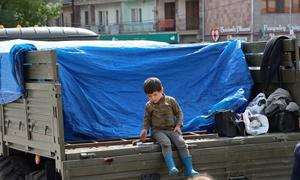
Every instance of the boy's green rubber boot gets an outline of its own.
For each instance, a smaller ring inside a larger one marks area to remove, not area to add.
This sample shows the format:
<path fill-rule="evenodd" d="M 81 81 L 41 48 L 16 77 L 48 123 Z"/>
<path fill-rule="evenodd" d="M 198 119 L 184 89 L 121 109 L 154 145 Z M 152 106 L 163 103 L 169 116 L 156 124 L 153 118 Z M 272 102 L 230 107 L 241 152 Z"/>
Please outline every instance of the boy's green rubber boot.
<path fill-rule="evenodd" d="M 182 159 L 185 169 L 184 170 L 184 175 L 189 177 L 190 176 L 194 176 L 199 175 L 199 173 L 193 169 L 192 164 L 192 156 L 188 156 L 183 158 Z"/>
<path fill-rule="evenodd" d="M 177 175 L 179 171 L 178 170 L 175 165 L 172 154 L 168 154 L 165 156 L 165 160 L 168 168 L 169 174 L 169 176 L 172 176 Z"/>

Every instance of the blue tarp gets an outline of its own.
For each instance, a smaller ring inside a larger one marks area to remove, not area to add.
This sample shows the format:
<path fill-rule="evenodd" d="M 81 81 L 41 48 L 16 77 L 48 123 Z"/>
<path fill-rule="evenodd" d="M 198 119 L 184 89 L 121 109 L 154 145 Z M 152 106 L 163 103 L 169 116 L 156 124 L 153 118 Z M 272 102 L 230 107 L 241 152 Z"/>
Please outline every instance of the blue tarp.
<path fill-rule="evenodd" d="M 23 63 L 24 57 L 26 52 L 33 50 L 36 50 L 36 47 L 30 44 L 23 44 L 21 45 L 17 45 L 13 46 L 10 52 L 11 53 L 0 53 L 0 89 L 0 104 L 8 103 L 13 101 L 21 97 L 24 93 L 24 89 L 23 68 Z"/>
<path fill-rule="evenodd" d="M 251 88 L 253 84 L 239 40 L 212 44 L 175 45 L 135 46 L 124 47 L 108 46 L 97 46 L 61 47 L 56 49 L 58 60 L 60 81 L 62 85 L 62 94 L 65 134 L 66 141 L 89 139 L 107 139 L 137 137 L 143 126 L 143 118 L 144 106 L 147 100 L 143 90 L 143 81 L 150 76 L 158 77 L 162 81 L 166 94 L 175 97 L 182 108 L 184 115 L 184 131 L 190 131 L 206 129 L 212 126 L 214 122 L 211 115 L 215 110 L 224 109 L 243 110 L 250 95 Z M 5 77 L 1 75 L 1 81 L 5 81 Z M 210 116 L 206 120 L 204 116 Z M 3 88 L 1 83 L 1 94 Z"/>

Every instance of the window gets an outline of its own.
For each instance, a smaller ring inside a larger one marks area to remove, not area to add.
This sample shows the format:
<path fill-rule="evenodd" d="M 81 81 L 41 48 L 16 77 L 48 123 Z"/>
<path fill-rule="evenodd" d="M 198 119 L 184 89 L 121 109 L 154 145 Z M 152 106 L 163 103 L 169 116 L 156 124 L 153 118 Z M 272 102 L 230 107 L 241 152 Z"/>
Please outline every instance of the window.
<path fill-rule="evenodd" d="M 106 25 L 108 25 L 108 11 L 106 11 Z"/>
<path fill-rule="evenodd" d="M 69 25 L 68 25 L 67 21 L 66 24 L 67 26 L 72 26 L 73 26 L 74 22 L 73 16 L 74 17 L 73 13 L 71 13 L 70 16 L 70 21 Z"/>
<path fill-rule="evenodd" d="M 261 0 L 262 6 L 261 12 L 264 13 L 289 13 L 290 7 L 290 1 L 292 0 Z M 293 0 L 291 1 L 295 1 L 295 0 Z M 300 0 L 296 0 L 298 1 L 300 1 Z"/>
<path fill-rule="evenodd" d="M 300 0 L 292 0 L 292 12 L 295 13 L 300 13 Z"/>
<path fill-rule="evenodd" d="M 102 11 L 98 11 L 98 17 L 99 25 L 104 25 L 104 19 L 103 15 L 104 15 Z"/>
<path fill-rule="evenodd" d="M 88 25 L 89 24 L 89 20 L 88 11 L 85 11 L 85 25 Z"/>
<path fill-rule="evenodd" d="M 99 25 L 108 25 L 108 11 L 98 11 Z"/>
<path fill-rule="evenodd" d="M 142 9 L 140 8 L 132 8 L 131 11 L 131 21 L 134 22 L 142 22 Z"/>
<path fill-rule="evenodd" d="M 276 6 L 275 4 L 276 10 L 276 12 L 279 13 L 284 13 L 285 11 L 284 12 L 285 8 L 285 4 L 284 0 L 276 0 Z"/>
<path fill-rule="evenodd" d="M 119 10 L 116 10 L 116 24 L 119 24 Z"/>
<path fill-rule="evenodd" d="M 142 10 L 143 9 L 139 8 L 139 22 L 142 22 Z"/>
<path fill-rule="evenodd" d="M 131 9 L 131 21 L 133 22 L 137 22 L 137 18 L 136 9 Z"/>
<path fill-rule="evenodd" d="M 276 4 L 275 0 L 267 0 L 266 4 L 267 12 L 268 13 L 275 13 L 276 11 Z"/>
<path fill-rule="evenodd" d="M 90 24 L 95 25 L 95 5 L 91 5 L 90 8 Z"/>

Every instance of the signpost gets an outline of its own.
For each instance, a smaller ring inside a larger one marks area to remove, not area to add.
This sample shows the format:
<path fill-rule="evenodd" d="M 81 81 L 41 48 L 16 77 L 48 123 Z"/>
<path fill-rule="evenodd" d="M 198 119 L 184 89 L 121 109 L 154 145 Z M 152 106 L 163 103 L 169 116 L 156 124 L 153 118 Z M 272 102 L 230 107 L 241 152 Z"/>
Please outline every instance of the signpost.
<path fill-rule="evenodd" d="M 214 42 L 215 40 L 215 42 L 219 40 L 220 34 L 220 33 L 219 29 L 212 29 L 211 31 L 211 35 Z"/>

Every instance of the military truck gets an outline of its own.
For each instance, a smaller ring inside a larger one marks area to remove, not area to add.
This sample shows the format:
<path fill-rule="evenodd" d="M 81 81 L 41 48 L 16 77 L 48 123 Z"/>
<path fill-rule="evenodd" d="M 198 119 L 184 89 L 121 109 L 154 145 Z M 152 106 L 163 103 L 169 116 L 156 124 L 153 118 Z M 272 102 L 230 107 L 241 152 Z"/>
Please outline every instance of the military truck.
<path fill-rule="evenodd" d="M 27 179 L 38 179 L 45 178 L 46 174 L 45 169 L 33 168 L 35 154 L 55 163 L 56 174 L 64 180 L 73 179 L 108 179 L 187 179 L 183 176 L 169 177 L 167 171 L 159 145 L 150 140 L 142 145 L 131 145 L 137 139 L 117 139 L 109 141 L 102 141 L 92 140 L 88 141 L 68 142 L 64 141 L 63 112 L 61 94 L 61 85 L 58 80 L 59 76 L 55 49 L 47 51 L 36 51 L 28 52 L 26 56 L 26 62 L 33 65 L 24 71 L 24 76 L 30 80 L 25 83 L 27 94 L 14 102 L 1 105 L 1 118 L 0 149 L 0 178 L 24 179 L 25 175 Z M 289 179 L 293 162 L 293 151 L 295 146 L 300 140 L 300 132 L 284 133 L 271 133 L 254 136 L 243 136 L 231 138 L 225 137 L 218 137 L 217 133 L 192 132 L 184 134 L 193 158 L 194 168 L 201 173 L 205 172 L 211 175 L 216 179 L 273 179 Z M 296 39 L 284 40 L 284 57 L 282 61 L 282 66 L 294 64 L 294 68 L 284 68 L 279 71 L 282 76 L 282 87 L 290 91 L 295 101 L 300 105 L 300 88 L 299 45 Z M 243 49 L 250 70 L 255 83 L 253 95 L 262 90 L 262 82 L 259 67 L 261 63 L 264 49 L 266 42 L 250 42 L 244 44 Z M 279 81 L 275 78 L 271 85 L 271 89 L 279 88 Z M 178 156 L 174 152 L 176 164 L 180 164 Z"/>

